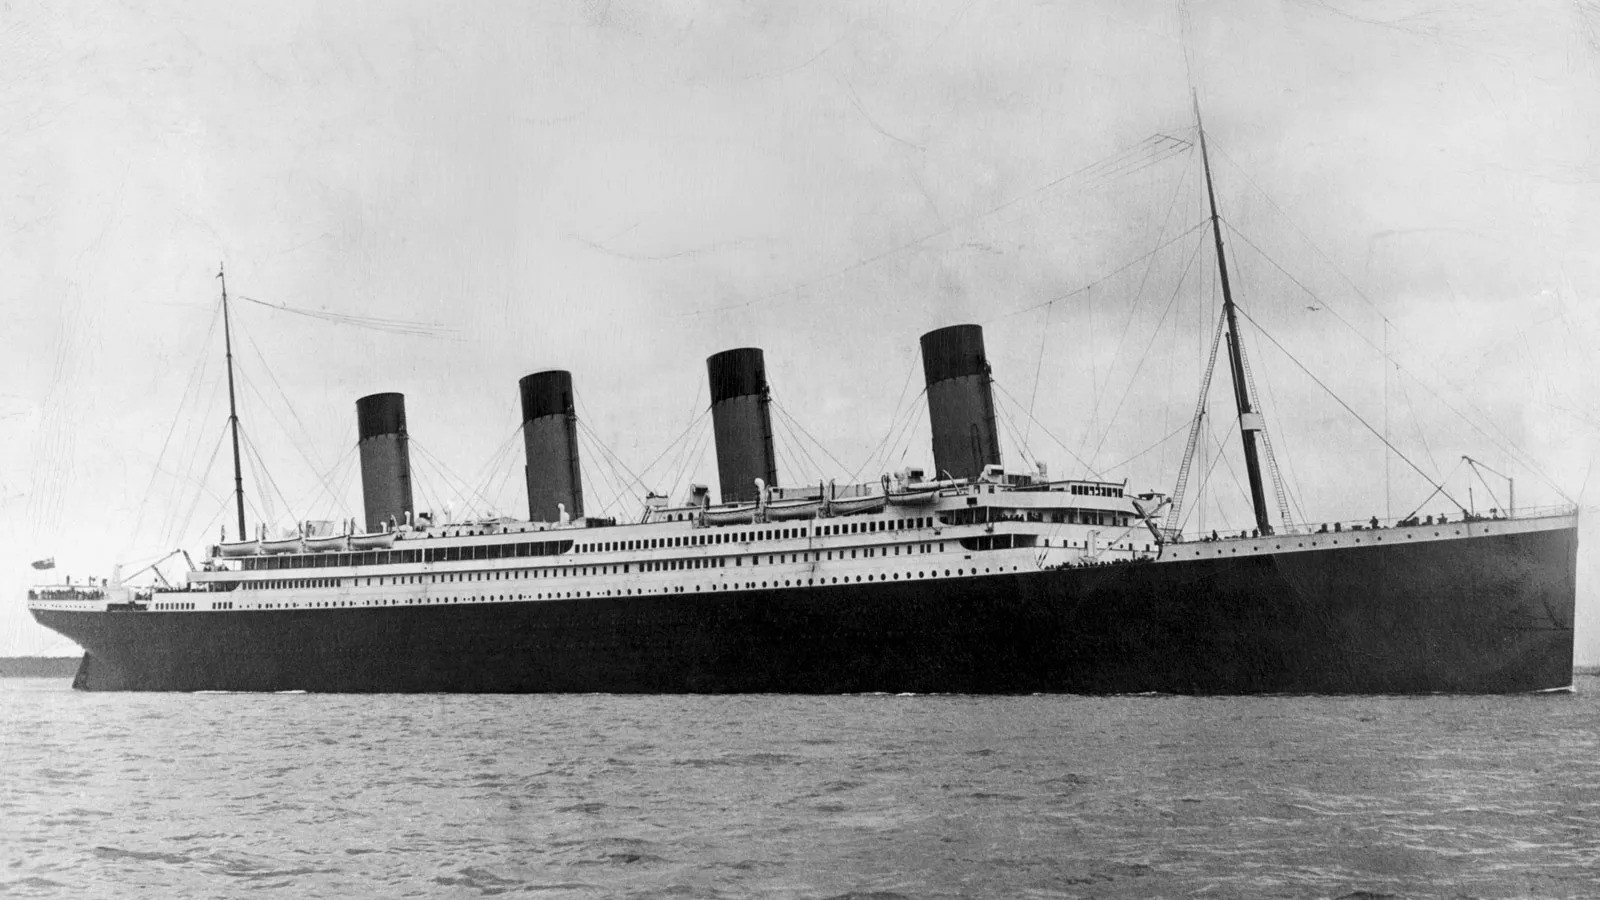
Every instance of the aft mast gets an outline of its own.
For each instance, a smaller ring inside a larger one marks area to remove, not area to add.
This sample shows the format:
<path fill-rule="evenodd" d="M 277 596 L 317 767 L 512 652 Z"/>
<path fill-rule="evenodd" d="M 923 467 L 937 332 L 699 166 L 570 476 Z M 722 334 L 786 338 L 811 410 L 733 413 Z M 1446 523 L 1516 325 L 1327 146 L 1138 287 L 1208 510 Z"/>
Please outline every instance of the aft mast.
<path fill-rule="evenodd" d="M 238 540 L 247 540 L 243 495 L 241 464 L 239 445 L 239 425 L 236 407 L 233 362 L 231 347 L 231 329 L 224 271 L 220 263 L 218 277 L 221 282 L 221 292 L 224 323 L 225 347 L 228 378 L 228 388 L 234 474 L 238 524 Z"/>
<path fill-rule="evenodd" d="M 1263 431 L 1263 418 L 1254 410 L 1245 373 L 1244 351 L 1240 340 L 1213 188 L 1205 137 L 1196 94 L 1194 104 L 1209 206 L 1226 321 L 1230 364 L 1244 454 L 1257 529 L 1261 535 L 1273 534 L 1273 529 L 1268 518 L 1256 440 L 1257 432 Z"/>

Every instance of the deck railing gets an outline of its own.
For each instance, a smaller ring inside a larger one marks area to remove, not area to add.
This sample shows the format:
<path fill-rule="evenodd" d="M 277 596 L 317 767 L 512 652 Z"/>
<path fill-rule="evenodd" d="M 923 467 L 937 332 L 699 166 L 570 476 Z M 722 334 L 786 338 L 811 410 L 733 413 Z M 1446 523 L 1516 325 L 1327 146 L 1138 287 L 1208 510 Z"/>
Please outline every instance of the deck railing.
<path fill-rule="evenodd" d="M 1292 529 L 1276 532 L 1280 534 L 1311 534 L 1352 532 L 1433 525 L 1533 519 L 1576 514 L 1578 507 L 1572 504 L 1519 508 L 1512 517 L 1498 510 L 1467 514 L 1460 513 L 1424 514 L 1409 518 L 1378 518 L 1330 520 L 1298 525 Z M 1184 543 L 1217 540 L 1234 540 L 1260 538 L 1249 531 L 1217 529 L 1213 531 L 1186 532 L 1179 541 Z"/>

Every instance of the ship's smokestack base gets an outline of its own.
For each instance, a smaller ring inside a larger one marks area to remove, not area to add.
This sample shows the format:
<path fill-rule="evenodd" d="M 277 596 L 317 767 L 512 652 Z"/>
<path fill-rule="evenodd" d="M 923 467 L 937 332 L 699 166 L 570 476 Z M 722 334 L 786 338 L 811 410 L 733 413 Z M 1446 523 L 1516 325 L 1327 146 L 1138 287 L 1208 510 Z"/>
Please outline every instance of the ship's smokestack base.
<path fill-rule="evenodd" d="M 404 395 L 399 393 L 380 393 L 359 398 L 356 403 L 358 420 L 358 446 L 362 478 L 365 524 L 369 532 L 382 531 L 389 527 L 391 519 L 396 523 L 407 521 L 413 512 L 413 498 L 409 460 Z"/>

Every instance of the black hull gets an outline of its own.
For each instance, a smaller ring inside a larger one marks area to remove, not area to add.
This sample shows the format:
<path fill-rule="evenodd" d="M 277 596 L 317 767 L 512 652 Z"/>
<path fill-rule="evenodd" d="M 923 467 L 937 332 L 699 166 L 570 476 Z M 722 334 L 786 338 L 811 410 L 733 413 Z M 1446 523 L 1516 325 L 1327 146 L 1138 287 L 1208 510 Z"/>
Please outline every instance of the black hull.
<path fill-rule="evenodd" d="M 33 611 L 39 622 L 74 639 L 88 650 L 74 686 L 87 690 L 405 692 L 840 693 L 848 692 L 1073 693 L 1510 693 L 1565 688 L 1572 683 L 1576 526 L 1454 540 L 1337 548 L 1225 559 L 1135 563 L 980 577 L 703 594 L 376 608 L 185 613 Z"/>

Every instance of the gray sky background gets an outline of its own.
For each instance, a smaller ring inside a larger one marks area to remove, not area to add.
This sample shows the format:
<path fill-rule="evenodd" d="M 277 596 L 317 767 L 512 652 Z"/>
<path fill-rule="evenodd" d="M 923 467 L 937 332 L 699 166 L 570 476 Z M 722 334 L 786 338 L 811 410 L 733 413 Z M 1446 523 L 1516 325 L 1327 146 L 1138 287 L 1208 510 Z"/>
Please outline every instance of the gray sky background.
<path fill-rule="evenodd" d="M 422 505 L 525 515 L 515 379 L 542 368 L 573 370 L 583 422 L 634 471 L 642 472 L 706 406 L 704 357 L 729 346 L 762 346 L 777 402 L 822 448 L 779 425 L 781 479 L 793 483 L 931 462 L 921 404 L 917 336 L 943 324 L 982 322 L 1008 416 L 1007 462 L 1043 458 L 1058 477 L 1095 471 L 1138 488 L 1171 490 L 1216 309 L 1197 152 L 1157 154 L 1152 135 L 1194 138 L 1190 83 L 1201 94 L 1241 307 L 1414 463 L 1466 502 L 1465 453 L 1515 477 L 1519 507 L 1582 500 L 1587 517 L 1580 554 L 1580 662 L 1600 662 L 1600 563 L 1589 474 L 1600 440 L 1600 200 L 1599 10 L 1584 2 L 1460 3 L 1247 0 L 1190 6 L 1190 67 L 1174 3 L 660 4 L 627 1 L 579 4 L 281 3 L 257 10 L 205 3 L 12 4 L 0 20 L 0 296 L 11 349 L 0 363 L 0 654 L 71 649 L 31 624 L 21 603 L 31 559 L 55 555 L 66 574 L 97 574 L 215 539 L 230 488 L 226 447 L 206 466 L 225 426 L 215 266 L 225 260 L 231 294 L 306 310 L 438 325 L 417 336 L 235 304 L 242 418 L 282 497 L 251 520 L 359 516 L 353 400 L 376 390 L 406 392 Z M 1296 512 L 1317 521 L 1408 514 L 1433 490 L 1263 336 L 1246 340 Z M 1189 529 L 1249 526 L 1224 371 L 1214 390 L 1218 462 Z M 661 460 L 644 481 L 677 496 L 689 479 L 715 485 L 714 454 L 707 444 Z M 637 514 L 586 444 L 589 511 Z M 464 502 L 442 468 L 485 496 Z M 247 494 L 265 493 L 247 466 Z M 1455 513 L 1440 497 L 1422 511 Z"/>

